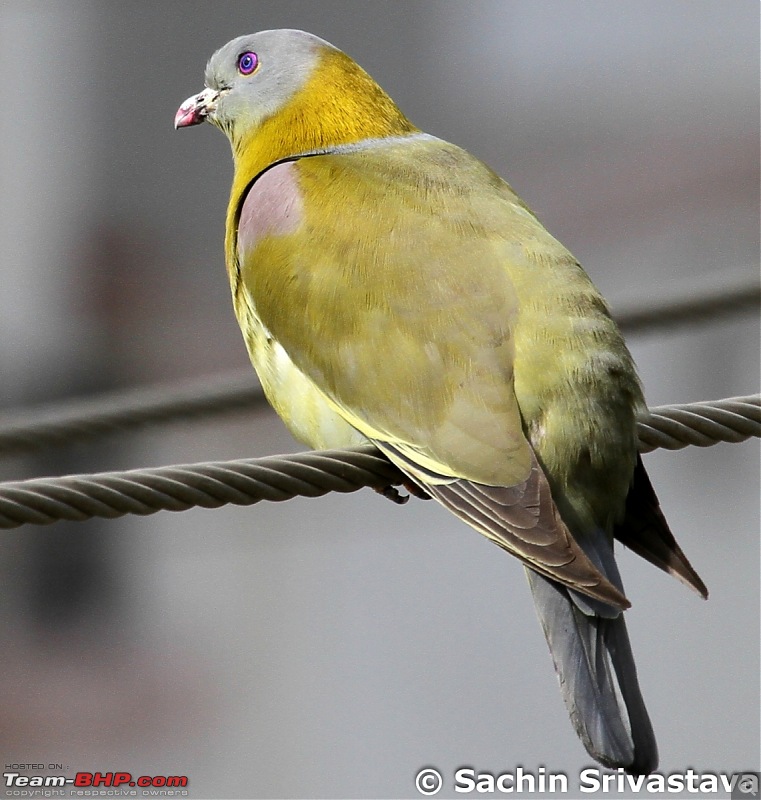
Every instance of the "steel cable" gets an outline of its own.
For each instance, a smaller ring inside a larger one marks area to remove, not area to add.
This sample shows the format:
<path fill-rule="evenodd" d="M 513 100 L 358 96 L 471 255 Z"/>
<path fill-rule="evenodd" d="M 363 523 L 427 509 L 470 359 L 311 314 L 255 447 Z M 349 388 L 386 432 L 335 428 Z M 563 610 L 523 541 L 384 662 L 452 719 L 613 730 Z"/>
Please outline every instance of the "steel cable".
<path fill-rule="evenodd" d="M 162 510 L 182 511 L 194 507 L 217 508 L 227 504 L 248 505 L 264 500 L 283 501 L 297 496 L 316 497 L 333 491 L 351 492 L 367 486 L 381 488 L 401 483 L 402 475 L 371 444 L 347 450 L 321 451 L 224 462 L 212 462 L 116 472 L 34 479 L 0 484 L 0 528 L 14 528 L 26 523 L 48 524 L 60 519 L 82 520 L 94 517 L 112 518 L 128 514 L 146 515 Z M 657 448 L 678 449 L 689 445 L 707 446 L 720 442 L 739 442 L 751 437 L 761 437 L 761 394 L 709 402 L 655 407 L 639 423 L 640 448 L 644 453 Z"/>

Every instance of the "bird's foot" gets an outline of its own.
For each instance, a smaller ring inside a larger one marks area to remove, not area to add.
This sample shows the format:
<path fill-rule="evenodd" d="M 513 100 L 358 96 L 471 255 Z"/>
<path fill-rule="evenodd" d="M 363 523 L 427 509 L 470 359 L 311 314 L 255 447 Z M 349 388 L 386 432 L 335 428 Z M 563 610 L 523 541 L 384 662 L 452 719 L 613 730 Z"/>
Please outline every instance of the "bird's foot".
<path fill-rule="evenodd" d="M 391 485 L 381 488 L 374 489 L 375 491 L 397 504 L 402 505 L 408 502 L 411 496 L 427 500 L 432 498 L 420 487 L 415 483 L 409 479 L 405 479 L 402 484 L 404 488 L 408 490 L 408 495 L 403 495 L 396 487 Z"/>
<path fill-rule="evenodd" d="M 389 485 L 389 486 L 373 489 L 378 493 L 395 503 L 399 505 L 403 505 L 409 501 L 410 495 L 402 495 L 395 486 Z"/>

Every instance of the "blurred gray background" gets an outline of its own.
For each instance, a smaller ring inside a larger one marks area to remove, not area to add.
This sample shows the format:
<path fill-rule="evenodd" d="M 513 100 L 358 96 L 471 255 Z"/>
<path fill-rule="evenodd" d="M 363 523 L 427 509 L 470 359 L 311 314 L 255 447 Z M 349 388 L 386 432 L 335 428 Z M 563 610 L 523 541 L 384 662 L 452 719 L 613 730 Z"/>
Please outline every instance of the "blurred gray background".
<path fill-rule="evenodd" d="M 0 61 L 3 87 L 0 240 L 0 405 L 7 409 L 129 386 L 211 375 L 248 364 L 231 307 L 222 251 L 224 215 L 232 170 L 227 141 L 210 126 L 174 133 L 171 120 L 180 102 L 202 88 L 204 62 L 233 36 L 271 27 L 299 27 L 320 34 L 358 59 L 420 127 L 469 149 L 503 174 L 588 270 L 614 307 L 756 276 L 759 256 L 759 6 L 755 1 L 443 2 L 106 2 L 5 0 L 0 5 Z M 417 770 L 432 764 L 445 774 L 443 797 L 452 796 L 452 773 L 462 764 L 493 773 L 540 766 L 574 775 L 591 763 L 570 726 L 520 565 L 430 502 L 397 507 L 365 489 L 355 495 L 3 532 L 0 536 L 0 755 L 4 762 L 57 762 L 76 770 L 126 770 L 136 774 L 190 775 L 192 797 L 411 797 Z M 619 560 L 633 608 L 627 616 L 644 692 L 660 743 L 662 772 L 759 769 L 759 447 L 755 442 L 648 455 L 645 461 L 675 535 L 712 592 L 708 603 L 626 551 Z M 272 414 L 258 413 L 207 424 L 185 424 L 0 462 L 0 479 L 253 456 L 300 449 Z M 759 323 L 748 314 L 709 325 L 630 338 L 650 404 L 715 399 L 759 390 Z"/>

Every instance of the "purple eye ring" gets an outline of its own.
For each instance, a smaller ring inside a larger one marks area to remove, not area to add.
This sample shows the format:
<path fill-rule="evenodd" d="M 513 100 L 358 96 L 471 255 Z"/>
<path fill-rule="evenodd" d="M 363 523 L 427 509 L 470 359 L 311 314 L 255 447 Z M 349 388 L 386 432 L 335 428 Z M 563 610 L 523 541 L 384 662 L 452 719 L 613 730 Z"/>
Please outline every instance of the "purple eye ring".
<path fill-rule="evenodd" d="M 245 76 L 250 75 L 255 71 L 259 63 L 257 54 L 251 51 L 247 51 L 238 56 L 237 65 L 239 73 Z"/>

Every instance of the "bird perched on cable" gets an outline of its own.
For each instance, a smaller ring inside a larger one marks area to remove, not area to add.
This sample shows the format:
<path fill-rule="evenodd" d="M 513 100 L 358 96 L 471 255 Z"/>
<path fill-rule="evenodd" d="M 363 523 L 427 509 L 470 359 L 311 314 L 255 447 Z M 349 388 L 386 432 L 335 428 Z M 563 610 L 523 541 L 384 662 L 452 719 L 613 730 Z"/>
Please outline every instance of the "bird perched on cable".
<path fill-rule="evenodd" d="M 417 129 L 372 78 L 347 55 L 316 36 L 296 30 L 272 30 L 234 39 L 213 55 L 205 71 L 205 89 L 182 104 L 174 120 L 177 128 L 208 121 L 220 128 L 231 141 L 235 170 L 226 223 L 226 259 L 234 307 L 247 347 L 267 397 L 294 436 L 313 448 L 339 448 L 372 441 L 405 475 L 415 491 L 431 497 L 523 562 L 572 722 L 590 755 L 605 765 L 641 775 L 657 768 L 657 746 L 641 694 L 622 613 L 629 606 L 613 556 L 613 537 L 706 596 L 706 588 L 673 539 L 637 452 L 636 415 L 646 408 L 632 359 L 602 298 L 573 256 L 549 233 L 506 182 L 466 151 Z"/>

